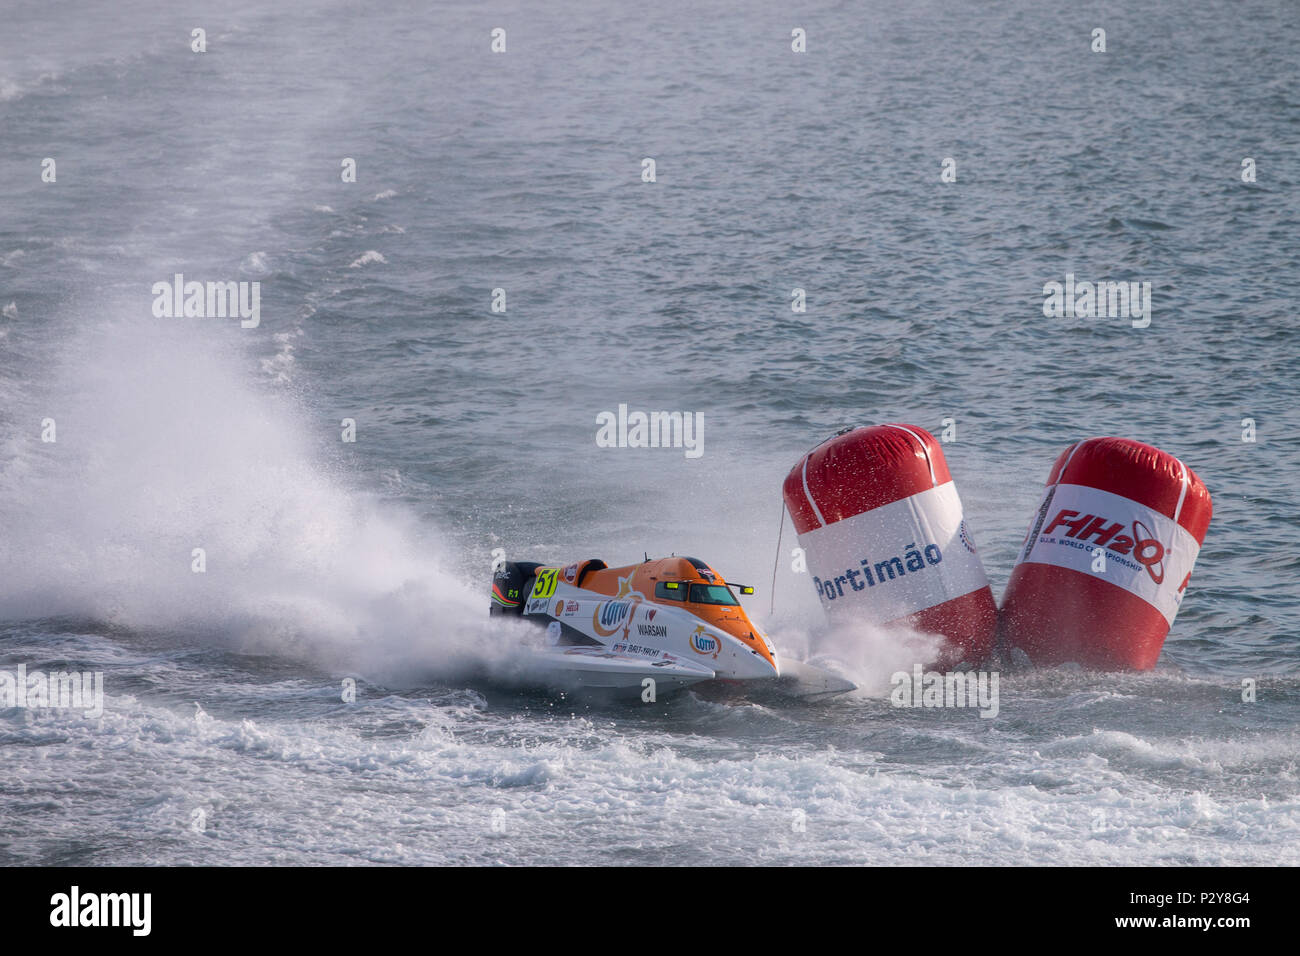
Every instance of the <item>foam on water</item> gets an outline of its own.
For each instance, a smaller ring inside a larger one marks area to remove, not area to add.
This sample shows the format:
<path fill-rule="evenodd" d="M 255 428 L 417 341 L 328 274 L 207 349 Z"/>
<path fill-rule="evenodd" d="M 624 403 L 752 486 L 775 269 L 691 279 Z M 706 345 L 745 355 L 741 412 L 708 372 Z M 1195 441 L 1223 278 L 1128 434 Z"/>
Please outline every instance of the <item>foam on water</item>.
<path fill-rule="evenodd" d="M 199 708 L 160 708 L 142 699 L 114 698 L 98 722 L 39 713 L 4 729 L 14 758 L 11 781 L 25 792 L 22 845 L 8 849 L 10 861 L 52 861 L 48 848 L 72 842 L 83 860 L 156 863 L 525 862 L 812 862 L 941 865 L 984 863 L 1121 863 L 1139 857 L 1153 863 L 1300 863 L 1300 799 L 1228 796 L 1203 789 L 1171 790 L 1137 772 L 1118 770 L 1087 746 L 1035 751 L 1005 740 L 983 756 L 999 774 L 992 784 L 956 778 L 942 767 L 899 764 L 882 751 L 736 752 L 725 735 L 681 736 L 671 725 L 624 727 L 611 715 L 532 717 L 525 722 L 494 719 L 481 696 L 445 693 L 429 697 L 379 697 L 353 708 L 320 700 L 315 717 L 290 719 L 217 716 Z M 1151 749 L 1132 737 L 1103 743 L 1107 752 Z M 275 691 L 301 696 L 304 688 L 292 683 Z M 101 837 L 84 837 L 87 814 Z"/>

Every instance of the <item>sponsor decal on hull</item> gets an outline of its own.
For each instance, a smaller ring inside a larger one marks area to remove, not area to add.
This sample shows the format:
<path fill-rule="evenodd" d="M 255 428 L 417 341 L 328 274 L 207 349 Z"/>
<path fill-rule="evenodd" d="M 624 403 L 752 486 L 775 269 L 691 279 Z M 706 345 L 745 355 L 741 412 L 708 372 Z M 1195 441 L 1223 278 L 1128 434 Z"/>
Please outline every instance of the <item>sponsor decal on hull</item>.
<path fill-rule="evenodd" d="M 633 602 L 623 600 L 602 602 L 597 605 L 593 612 L 592 626 L 599 635 L 609 637 L 616 633 L 624 624 L 630 620 Z"/>
<path fill-rule="evenodd" d="M 615 652 L 638 656 L 653 657 L 658 657 L 661 653 L 659 649 L 649 647 L 637 644 L 632 644 L 620 642 L 612 646 L 611 650 Z"/>
<path fill-rule="evenodd" d="M 689 641 L 691 649 L 696 653 L 716 659 L 721 651 L 721 640 L 714 635 L 705 633 L 704 626 L 700 624 L 690 636 Z"/>
<path fill-rule="evenodd" d="M 621 629 L 623 633 L 623 639 L 627 640 L 636 607 L 645 601 L 644 595 L 632 590 L 630 578 L 620 578 L 618 594 L 615 599 L 599 603 L 594 609 L 592 623 L 594 630 L 603 637 L 610 637 Z"/>

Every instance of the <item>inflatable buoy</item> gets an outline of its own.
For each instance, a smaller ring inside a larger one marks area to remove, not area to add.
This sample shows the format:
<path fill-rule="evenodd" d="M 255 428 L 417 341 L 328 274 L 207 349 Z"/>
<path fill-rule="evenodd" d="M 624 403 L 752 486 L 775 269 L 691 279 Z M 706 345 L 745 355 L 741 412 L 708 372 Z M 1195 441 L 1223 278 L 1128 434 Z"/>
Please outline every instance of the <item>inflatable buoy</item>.
<path fill-rule="evenodd" d="M 1139 441 L 1110 437 L 1085 440 L 1070 446 L 1058 457 L 1008 583 L 1000 614 L 1002 640 L 1023 650 L 1034 664 L 1047 665 L 1072 661 L 1091 668 L 1148 670 L 1154 667 L 1181 601 L 1211 518 L 1212 500 L 1203 482 L 1177 458 Z"/>
<path fill-rule="evenodd" d="M 822 605 L 832 618 L 847 617 L 879 625 L 900 623 L 920 631 L 941 635 L 950 642 L 941 662 L 980 662 L 991 652 L 996 625 L 996 606 L 970 531 L 964 522 L 961 503 L 937 440 L 917 426 L 888 424 L 847 430 L 816 447 L 796 464 L 784 481 L 783 494 Z"/>

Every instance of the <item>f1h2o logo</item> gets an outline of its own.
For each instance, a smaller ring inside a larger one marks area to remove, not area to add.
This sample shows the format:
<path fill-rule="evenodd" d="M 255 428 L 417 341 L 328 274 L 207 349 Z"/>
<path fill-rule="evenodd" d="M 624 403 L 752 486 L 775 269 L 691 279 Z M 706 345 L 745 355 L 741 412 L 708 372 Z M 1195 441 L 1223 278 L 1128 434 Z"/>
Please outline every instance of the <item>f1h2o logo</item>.
<path fill-rule="evenodd" d="M 1152 532 L 1141 523 L 1135 519 L 1132 526 L 1134 539 L 1133 554 L 1134 559 L 1144 566 L 1153 581 L 1158 585 L 1162 584 L 1164 579 L 1163 559 L 1165 555 L 1165 547 L 1152 537 Z"/>
<path fill-rule="evenodd" d="M 1123 533 L 1126 529 L 1118 522 L 1107 523 L 1107 518 L 1090 514 L 1079 517 L 1078 512 L 1063 508 L 1041 533 L 1049 535 L 1062 526 L 1067 529 L 1063 536 L 1085 542 L 1091 540 L 1096 547 L 1104 547 L 1121 555 L 1129 555 L 1144 567 L 1153 582 L 1157 585 L 1163 584 L 1165 571 L 1163 561 L 1167 551 L 1164 545 L 1154 538 L 1154 533 L 1140 520 L 1134 519 L 1131 526 L 1132 536 Z"/>

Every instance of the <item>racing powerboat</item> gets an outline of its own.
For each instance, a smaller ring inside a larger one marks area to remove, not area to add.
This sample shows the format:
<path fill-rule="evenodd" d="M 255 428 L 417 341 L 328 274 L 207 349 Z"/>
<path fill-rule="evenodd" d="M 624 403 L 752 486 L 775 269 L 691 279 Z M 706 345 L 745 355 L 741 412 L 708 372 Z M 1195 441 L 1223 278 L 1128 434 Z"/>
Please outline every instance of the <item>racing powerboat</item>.
<path fill-rule="evenodd" d="M 613 569 L 597 558 L 555 567 L 532 562 L 502 562 L 494 573 L 491 614 L 519 616 L 545 632 L 529 643 L 533 665 L 550 684 L 589 689 L 651 691 L 651 695 L 709 682 L 750 686 L 769 686 L 794 696 L 811 697 L 844 693 L 855 689 L 854 683 L 813 665 L 780 658 L 772 642 L 750 621 L 736 595 L 753 595 L 753 587 L 728 583 L 710 566 L 695 558 L 671 556 Z"/>

